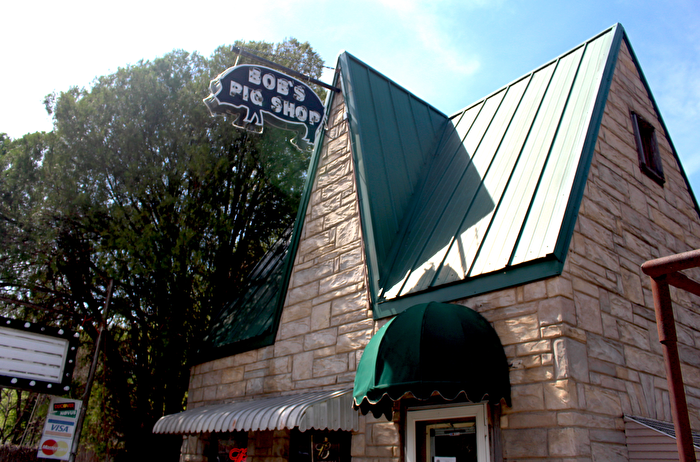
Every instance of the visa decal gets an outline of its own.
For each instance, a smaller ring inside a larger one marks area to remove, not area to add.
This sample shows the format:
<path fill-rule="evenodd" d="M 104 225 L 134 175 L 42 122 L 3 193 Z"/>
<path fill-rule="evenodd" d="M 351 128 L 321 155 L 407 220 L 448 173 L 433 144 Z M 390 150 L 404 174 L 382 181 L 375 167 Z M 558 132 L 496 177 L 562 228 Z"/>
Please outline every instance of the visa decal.
<path fill-rule="evenodd" d="M 233 123 L 235 127 L 261 133 L 265 124 L 287 130 L 295 131 L 300 135 L 291 142 L 301 149 L 310 149 L 314 144 L 325 116 L 325 109 L 320 99 L 308 85 L 287 75 L 266 67 L 245 64 L 229 68 L 210 82 L 211 94 L 203 100 L 212 115 L 223 114 L 230 114 L 234 116 Z"/>
<path fill-rule="evenodd" d="M 54 419 L 48 419 L 45 426 L 44 433 L 46 435 L 72 438 L 73 432 L 73 428 L 75 423 L 71 421 L 65 421 Z"/>

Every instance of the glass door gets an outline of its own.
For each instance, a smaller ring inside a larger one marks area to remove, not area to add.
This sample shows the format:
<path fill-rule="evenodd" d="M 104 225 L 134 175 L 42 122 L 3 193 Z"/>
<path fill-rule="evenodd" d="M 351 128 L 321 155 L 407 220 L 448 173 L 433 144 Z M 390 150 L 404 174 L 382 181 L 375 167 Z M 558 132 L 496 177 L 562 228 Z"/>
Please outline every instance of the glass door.
<path fill-rule="evenodd" d="M 409 411 L 407 415 L 407 462 L 483 462 L 488 461 L 488 440 L 484 409 L 482 405 Z"/>

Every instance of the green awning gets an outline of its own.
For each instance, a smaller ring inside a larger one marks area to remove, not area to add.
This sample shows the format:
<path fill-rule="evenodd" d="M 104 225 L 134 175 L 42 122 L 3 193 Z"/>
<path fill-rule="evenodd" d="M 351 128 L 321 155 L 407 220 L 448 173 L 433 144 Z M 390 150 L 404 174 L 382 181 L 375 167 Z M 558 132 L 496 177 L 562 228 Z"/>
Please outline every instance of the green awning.
<path fill-rule="evenodd" d="M 382 414 L 390 417 L 393 402 L 405 397 L 413 397 L 423 401 L 437 395 L 448 401 L 454 400 L 463 395 L 469 401 L 477 403 L 487 399 L 497 403 L 503 398 L 510 406 L 510 385 L 508 375 L 508 363 L 498 335 L 485 318 L 475 311 L 459 305 L 431 302 L 412 306 L 391 320 L 379 330 L 366 347 L 357 369 L 354 386 L 354 407 L 365 414 L 370 411 L 377 417 Z"/>

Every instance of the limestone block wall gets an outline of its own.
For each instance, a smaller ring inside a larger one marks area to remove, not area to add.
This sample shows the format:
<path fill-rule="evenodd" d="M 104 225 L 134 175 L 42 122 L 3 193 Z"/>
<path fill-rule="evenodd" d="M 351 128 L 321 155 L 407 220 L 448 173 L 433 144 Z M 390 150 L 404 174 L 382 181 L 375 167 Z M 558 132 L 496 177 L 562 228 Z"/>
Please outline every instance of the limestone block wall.
<path fill-rule="evenodd" d="M 623 461 L 628 460 L 622 414 L 672 421 L 662 353 L 658 339 L 649 278 L 642 273 L 639 266 L 647 260 L 700 247 L 700 222 L 685 184 L 626 45 L 622 44 L 587 184 L 563 274 L 558 277 L 459 301 L 481 312 L 495 326 L 511 363 L 512 408 L 504 408 L 501 420 L 504 459 Z M 693 429 L 700 430 L 700 298 L 672 289 L 683 372 Z M 666 182 L 662 188 L 639 170 L 630 111 L 635 111 L 654 124 L 661 152 Z M 700 281 L 697 270 L 689 276 Z"/>
<path fill-rule="evenodd" d="M 376 327 L 369 306 L 357 194 L 345 106 L 342 95 L 335 95 L 317 171 L 278 332 L 274 345 L 197 365 L 191 371 L 188 404 L 189 408 L 241 399 L 302 392 L 308 390 L 352 388 L 357 364 Z M 352 436 L 352 455 L 359 461 L 387 462 L 398 457 L 398 432 L 394 423 L 381 422 L 369 416 L 360 418 L 360 431 Z"/>

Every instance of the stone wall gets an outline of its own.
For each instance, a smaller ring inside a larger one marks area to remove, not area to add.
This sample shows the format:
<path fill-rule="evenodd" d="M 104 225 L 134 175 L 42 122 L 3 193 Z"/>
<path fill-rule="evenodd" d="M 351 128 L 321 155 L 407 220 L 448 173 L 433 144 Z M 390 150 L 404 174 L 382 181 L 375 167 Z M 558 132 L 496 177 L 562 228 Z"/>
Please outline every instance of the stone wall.
<path fill-rule="evenodd" d="M 649 278 L 641 272 L 640 265 L 650 259 L 700 248 L 699 219 L 666 137 L 627 48 L 623 42 L 610 91 L 587 185 L 563 274 L 558 277 L 459 301 L 479 311 L 495 326 L 511 363 L 512 408 L 504 408 L 501 420 L 504 459 L 627 461 L 623 413 L 672 421 L 661 347 L 658 340 Z M 683 369 L 692 426 L 700 430 L 700 300 L 690 294 L 672 289 Z M 666 181 L 663 188 L 640 172 L 630 113 L 634 110 L 655 125 Z"/>
<path fill-rule="evenodd" d="M 376 327 L 369 306 L 357 194 L 345 106 L 341 95 L 335 95 L 329 118 L 317 174 L 313 188 L 277 336 L 274 345 L 197 365 L 191 371 L 188 408 L 240 399 L 302 392 L 308 390 L 352 388 L 357 364 Z M 398 433 L 393 423 L 380 422 L 370 417 L 360 417 L 360 431 L 353 435 L 352 454 L 356 459 L 377 462 L 395 460 L 398 456 Z"/>

